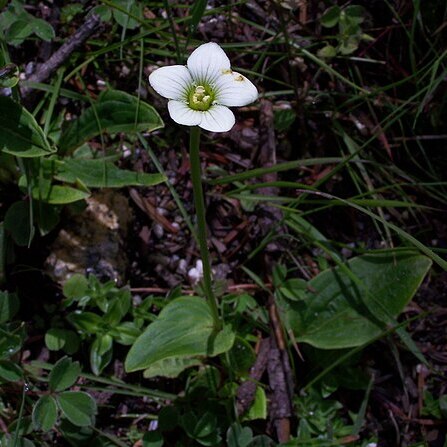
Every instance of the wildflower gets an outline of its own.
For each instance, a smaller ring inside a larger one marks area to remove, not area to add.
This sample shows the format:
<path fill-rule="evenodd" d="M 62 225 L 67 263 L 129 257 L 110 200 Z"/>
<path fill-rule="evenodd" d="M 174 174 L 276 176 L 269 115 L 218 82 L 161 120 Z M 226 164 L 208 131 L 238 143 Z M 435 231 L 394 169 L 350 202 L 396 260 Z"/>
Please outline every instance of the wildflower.
<path fill-rule="evenodd" d="M 256 87 L 243 75 L 231 70 L 230 61 L 220 46 L 215 43 L 207 43 L 200 46 L 189 56 L 186 66 L 177 65 L 162 67 L 154 71 L 149 77 L 149 81 L 154 90 L 162 96 L 169 99 L 168 108 L 171 118 L 179 124 L 190 126 L 198 126 L 206 130 L 216 132 L 225 132 L 231 129 L 235 122 L 234 114 L 228 107 L 247 105 L 255 101 L 258 95 Z"/>

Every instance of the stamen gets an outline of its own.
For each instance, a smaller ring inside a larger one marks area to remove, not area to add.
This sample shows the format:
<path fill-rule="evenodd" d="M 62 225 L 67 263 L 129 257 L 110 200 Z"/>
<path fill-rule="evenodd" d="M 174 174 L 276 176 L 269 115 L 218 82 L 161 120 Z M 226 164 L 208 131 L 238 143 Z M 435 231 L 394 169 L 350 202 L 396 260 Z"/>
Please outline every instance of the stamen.
<path fill-rule="evenodd" d="M 189 106 L 196 110 L 205 111 L 209 109 L 213 101 L 214 97 L 212 92 L 209 87 L 206 87 L 202 85 L 197 85 L 191 92 L 189 98 Z"/>

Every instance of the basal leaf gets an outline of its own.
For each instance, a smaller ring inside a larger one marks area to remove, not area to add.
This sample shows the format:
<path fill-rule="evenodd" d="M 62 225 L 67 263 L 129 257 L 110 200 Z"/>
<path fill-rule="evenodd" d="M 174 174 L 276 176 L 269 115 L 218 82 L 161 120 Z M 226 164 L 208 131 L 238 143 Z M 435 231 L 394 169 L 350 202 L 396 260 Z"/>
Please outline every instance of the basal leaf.
<path fill-rule="evenodd" d="M 120 169 L 111 162 L 99 159 L 67 159 L 62 162 L 57 163 L 57 173 L 55 178 L 61 181 L 72 183 L 79 181 L 87 187 L 110 187 L 118 188 L 128 186 L 152 186 L 164 181 L 165 177 L 159 173 L 151 174 Z"/>
<path fill-rule="evenodd" d="M 32 115 L 24 108 L 10 98 L 0 96 L 0 150 L 21 157 L 37 157 L 47 155 L 53 152 L 42 130 Z"/>
<path fill-rule="evenodd" d="M 400 313 L 413 296 L 431 265 L 430 259 L 421 255 L 408 253 L 389 252 L 377 254 L 370 254 L 357 257 L 349 261 L 348 265 L 351 276 L 339 267 L 321 273 L 309 282 L 308 292 L 300 302 L 289 302 L 282 309 L 282 315 L 287 324 L 293 331 L 297 340 L 322 349 L 336 349 L 360 346 L 380 335 L 389 321 Z"/>
<path fill-rule="evenodd" d="M 84 111 L 80 117 L 68 123 L 67 127 L 63 130 L 59 144 L 61 153 L 64 154 L 75 149 L 94 137 L 106 132 L 110 133 L 121 132 L 149 132 L 160 128 L 165 125 L 159 115 L 153 107 L 133 96 L 121 91 L 115 90 L 107 90 L 102 93 L 94 105 Z"/>
<path fill-rule="evenodd" d="M 208 306 L 206 302 L 200 298 L 194 297 L 181 297 L 174 300 L 163 309 L 156 321 L 150 324 L 146 330 L 135 342 L 128 355 L 125 364 L 126 370 L 130 372 L 148 368 L 158 361 L 169 358 L 175 358 L 199 356 L 214 356 L 227 351 L 231 348 L 234 342 L 235 335 L 228 327 L 216 334 L 213 329 L 213 319 Z"/>

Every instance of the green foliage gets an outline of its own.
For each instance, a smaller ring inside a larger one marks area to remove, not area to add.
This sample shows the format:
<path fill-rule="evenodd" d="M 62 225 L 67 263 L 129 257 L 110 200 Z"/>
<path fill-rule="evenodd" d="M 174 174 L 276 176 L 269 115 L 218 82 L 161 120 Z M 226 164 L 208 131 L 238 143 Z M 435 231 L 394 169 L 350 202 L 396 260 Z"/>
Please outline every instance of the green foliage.
<path fill-rule="evenodd" d="M 392 324 L 393 320 L 403 309 L 413 296 L 431 265 L 431 261 L 425 256 L 395 252 L 370 254 L 354 258 L 344 267 L 340 266 L 323 272 L 310 281 L 304 295 L 301 283 L 292 300 L 284 301 L 282 313 L 288 326 L 292 329 L 297 340 L 325 349 L 343 348 L 359 346 L 367 343 L 385 332 L 388 324 Z"/>
<path fill-rule="evenodd" d="M 126 370 L 130 372 L 148 368 L 154 363 L 164 359 L 173 358 L 180 358 L 200 356 L 214 356 L 228 351 L 233 346 L 235 334 L 228 325 L 220 332 L 216 333 L 213 327 L 213 319 L 209 307 L 205 301 L 196 297 L 181 297 L 170 302 L 162 311 L 155 322 L 151 323 L 145 331 L 136 341 L 129 352 L 125 364 Z"/>
<path fill-rule="evenodd" d="M 80 375 L 81 369 L 79 362 L 73 362 L 69 357 L 63 357 L 56 363 L 50 373 L 49 378 L 49 386 L 51 390 L 57 392 L 65 390 L 71 387 L 76 381 Z"/>
<path fill-rule="evenodd" d="M 63 161 L 54 163 L 53 166 L 55 170 L 55 179 L 69 183 L 80 183 L 88 187 L 97 187 L 118 188 L 128 186 L 153 186 L 166 180 L 162 174 L 150 174 L 125 170 L 117 168 L 112 162 L 99 159 L 67 159 Z"/>
<path fill-rule="evenodd" d="M 346 7 L 342 7 L 335 5 L 327 9 L 321 17 L 320 20 L 321 25 L 326 28 L 332 28 L 338 25 L 338 34 L 336 38 L 338 45 L 335 47 L 329 44 L 322 48 L 318 52 L 318 56 L 324 59 L 330 59 L 338 54 L 345 55 L 349 55 L 356 51 L 361 41 L 370 41 L 374 39 L 362 31 L 361 24 L 365 21 L 366 10 L 361 5 L 350 5 Z"/>
<path fill-rule="evenodd" d="M 91 107 L 87 109 L 76 119 L 70 122 L 63 131 L 59 143 L 60 151 L 64 154 L 71 152 L 85 142 L 105 132 L 111 133 L 120 132 L 149 132 L 163 127 L 163 122 L 154 108 L 145 102 L 134 97 L 124 92 L 115 90 L 107 90 L 102 92 L 98 99 Z"/>
<path fill-rule="evenodd" d="M 103 21 L 109 21 L 113 18 L 115 22 L 119 24 L 122 28 L 132 30 L 138 27 L 143 18 L 142 12 L 143 8 L 142 3 L 134 0 L 112 0 L 109 2 L 110 6 L 101 5 L 94 8 L 93 12 L 99 15 Z"/>
<path fill-rule="evenodd" d="M 47 333 L 45 338 L 48 348 L 54 350 L 63 350 L 70 354 L 76 352 L 79 346 L 79 339 L 89 343 L 90 359 L 90 365 L 94 375 L 100 375 L 113 358 L 113 346 L 114 342 L 124 345 L 131 345 L 140 334 L 143 321 L 137 321 L 132 318 L 131 297 L 128 288 L 118 289 L 113 281 L 100 283 L 94 275 L 90 275 L 88 279 L 79 274 L 74 274 L 64 285 L 63 291 L 66 298 L 64 306 L 69 309 L 76 308 L 67 315 L 67 321 L 76 329 L 77 335 L 72 331 L 59 327 L 53 327 Z M 122 321 L 127 317 L 133 319 L 126 321 Z M 73 371 L 74 365 L 69 369 Z"/>
<path fill-rule="evenodd" d="M 33 408 L 32 417 L 34 426 L 36 430 L 41 430 L 47 432 L 52 429 L 55 424 L 57 420 L 58 410 L 56 401 L 53 396 L 49 395 L 44 395 L 37 401 Z"/>
<path fill-rule="evenodd" d="M 81 427 L 91 425 L 93 418 L 97 411 L 95 400 L 87 393 L 76 391 L 65 391 L 57 395 L 57 403 L 62 413 L 70 422 L 76 426 Z"/>
<path fill-rule="evenodd" d="M 33 116 L 23 107 L 11 99 L 7 97 L 0 96 L 0 116 L 2 116 L 0 123 L 0 150 L 19 157 L 40 157 L 51 154 L 55 150 L 50 145 L 45 135 Z"/>
<path fill-rule="evenodd" d="M 53 27 L 47 22 L 28 13 L 24 7 L 25 3 L 18 0 L 12 0 L 5 11 L 0 16 L 0 33 L 4 35 L 5 40 L 10 44 L 16 46 L 20 45 L 28 38 L 34 34 L 40 39 L 46 41 L 50 41 L 56 36 Z"/>
<path fill-rule="evenodd" d="M 225 329 L 215 334 L 209 310 L 201 297 L 184 297 L 181 285 L 166 296 L 132 297 L 128 288 L 76 274 L 63 285 L 64 300 L 56 305 L 40 289 L 36 296 L 44 302 L 35 319 L 25 307 L 17 318 L 19 299 L 16 293 L 0 291 L 0 418 L 8 429 L 0 434 L 0 446 L 72 445 L 83 446 L 141 445 L 145 447 L 202 446 L 256 447 L 278 445 L 262 433 L 269 422 L 270 385 L 267 373 L 256 383 L 255 401 L 243 416 L 234 416 L 238 387 L 250 379 L 259 340 L 272 335 L 271 320 L 266 304 L 273 294 L 279 308 L 286 350 L 297 382 L 293 399 L 292 439 L 280 447 L 352 445 L 365 447 L 374 441 L 365 422 L 370 387 L 375 386 L 367 365 L 377 366 L 373 348 L 363 351 L 363 346 L 396 330 L 404 342 L 405 333 L 396 321 L 430 267 L 430 260 L 402 247 L 408 242 L 444 267 L 442 241 L 429 229 L 435 208 L 445 204 L 444 164 L 435 159 L 431 140 L 444 136 L 446 103 L 442 95 L 445 76 L 445 45 L 442 2 L 412 2 L 405 10 L 394 11 L 392 2 L 384 2 L 390 20 L 378 25 L 370 14 L 380 1 L 366 7 L 337 1 L 319 17 L 294 1 L 278 1 L 271 19 L 259 26 L 256 11 L 241 5 L 202 1 L 146 3 L 134 0 L 105 0 L 92 9 L 105 23 L 66 61 L 58 74 L 37 85 L 24 80 L 23 87 L 37 89 L 20 105 L 18 66 L 27 73 L 40 42 L 55 39 L 52 27 L 37 16 L 50 10 L 53 2 L 0 1 L 0 88 L 8 88 L 0 98 L 0 281 L 10 291 L 20 282 L 28 262 L 26 249 L 11 250 L 12 243 L 25 248 L 37 233 L 44 238 L 36 248 L 47 247 L 56 226 L 63 223 L 64 206 L 87 199 L 93 188 L 151 187 L 166 180 L 165 175 L 131 171 L 135 159 L 163 171 L 165 159 L 156 160 L 160 151 L 182 148 L 183 130 L 171 127 L 148 137 L 142 134 L 163 128 L 163 121 L 145 97 L 146 70 L 184 56 L 204 35 L 217 40 L 222 26 L 231 33 L 221 38 L 243 73 L 257 73 L 264 101 L 272 100 L 277 164 L 245 169 L 249 151 L 258 146 L 264 150 L 263 112 L 255 106 L 241 112 L 237 133 L 222 141 L 211 135 L 201 147 L 209 168 L 206 187 L 212 196 L 209 218 L 222 203 L 234 212 L 225 223 L 242 243 L 234 252 L 213 252 L 213 266 L 227 263 L 234 269 L 228 279 L 231 288 L 245 282 L 246 292 L 226 293 L 227 283 L 216 288 Z M 61 5 L 56 50 L 82 22 L 85 9 L 79 1 Z M 421 417 L 443 420 L 446 416 L 447 398 L 428 383 Z M 119 430 L 108 419 L 105 434 L 101 423 L 121 396 L 130 411 L 120 415 Z M 258 219 L 274 207 L 283 212 L 284 221 L 274 222 L 268 233 Z M 32 361 L 44 329 L 50 364 Z M 88 390 L 115 397 L 99 408 L 98 427 L 93 426 L 98 409 Z M 218 164 L 221 147 L 247 159 Z M 189 196 L 183 184 L 176 198 L 174 184 L 167 183 L 180 209 Z M 112 377 L 128 351 L 126 369 L 143 373 Z M 374 253 L 370 247 L 398 246 L 397 251 Z M 306 25 L 297 31 L 297 18 L 307 11 Z M 146 432 L 148 419 L 158 420 L 157 429 Z M 139 155 L 141 141 L 151 160 Z M 270 246 L 282 249 L 271 257 Z M 121 158 L 121 146 L 126 147 L 127 158 Z M 27 340 L 26 327 L 30 327 L 33 338 Z M 187 170 L 186 158 L 179 171 Z M 396 35 L 401 44 L 396 52 Z"/>

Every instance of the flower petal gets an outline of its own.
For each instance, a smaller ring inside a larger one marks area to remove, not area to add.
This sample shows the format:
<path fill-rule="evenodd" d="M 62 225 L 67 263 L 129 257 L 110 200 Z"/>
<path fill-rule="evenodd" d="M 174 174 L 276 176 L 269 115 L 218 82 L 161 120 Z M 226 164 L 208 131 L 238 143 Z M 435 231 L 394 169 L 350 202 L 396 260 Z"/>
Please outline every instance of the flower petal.
<path fill-rule="evenodd" d="M 193 81 L 189 72 L 186 66 L 178 65 L 160 67 L 150 74 L 149 79 L 150 84 L 157 93 L 166 98 L 178 100 L 184 99 L 188 88 L 192 87 Z"/>
<path fill-rule="evenodd" d="M 221 47 L 215 43 L 211 42 L 199 46 L 189 57 L 187 61 L 187 66 L 194 80 L 198 83 L 206 81 L 209 83 L 213 82 L 224 72 L 230 70 L 230 61 Z"/>
<path fill-rule="evenodd" d="M 220 76 L 219 76 L 215 82 L 216 96 L 215 100 L 220 104 L 227 106 L 243 106 L 254 102 L 258 96 L 258 92 L 256 88 L 246 77 L 239 73 L 233 71 L 233 72 L 224 73 Z"/>
<path fill-rule="evenodd" d="M 203 129 L 214 132 L 225 132 L 230 130 L 234 126 L 235 122 L 235 118 L 233 112 L 225 106 L 217 105 L 213 105 L 208 111 L 202 112 L 202 119 L 199 125 Z"/>
<path fill-rule="evenodd" d="M 175 100 L 170 100 L 168 103 L 168 110 L 170 115 L 173 120 L 179 124 L 190 126 L 194 126 L 200 124 L 202 120 L 202 112 L 193 110 L 184 102 Z"/>

